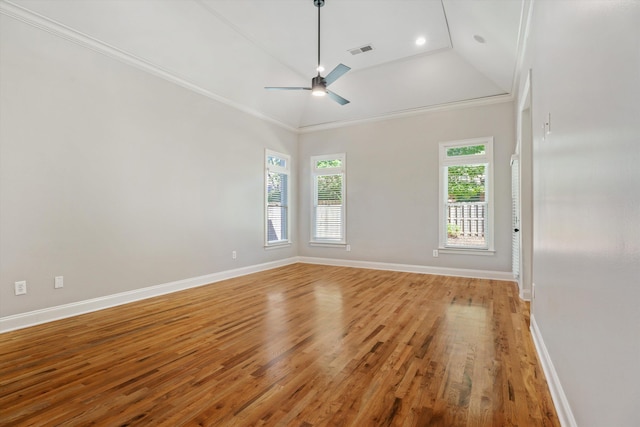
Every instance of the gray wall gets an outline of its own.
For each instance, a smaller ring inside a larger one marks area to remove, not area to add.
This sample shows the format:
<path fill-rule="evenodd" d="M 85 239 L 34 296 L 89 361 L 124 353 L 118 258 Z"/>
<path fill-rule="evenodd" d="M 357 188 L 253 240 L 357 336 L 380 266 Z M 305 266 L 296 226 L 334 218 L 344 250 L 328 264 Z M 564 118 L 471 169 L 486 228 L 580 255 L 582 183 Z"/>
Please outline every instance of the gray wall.
<path fill-rule="evenodd" d="M 297 135 L 240 112 L 110 58 L 0 14 L 0 284 L 0 317 L 97 297 L 294 256 L 296 247 L 266 251 L 263 247 L 264 149 L 268 148 L 297 156 Z M 28 295 L 13 295 L 13 282 L 27 279 Z M 65 277 L 65 288 L 54 291 L 53 280 L 58 274 Z M 233 249 L 239 254 L 235 261 L 230 257 Z"/>
<path fill-rule="evenodd" d="M 298 135 L 238 111 L 111 58 L 3 15 L 0 24 L 0 284 L 0 318 L 299 255 L 505 272 L 510 271 L 510 180 L 509 161 L 515 136 L 512 102 L 431 113 L 315 133 Z M 431 256 L 438 243 L 438 142 L 494 135 L 496 255 L 490 257 L 451 255 Z M 309 157 L 313 155 L 346 151 L 348 166 L 348 202 L 347 237 L 353 251 L 309 247 Z M 290 154 L 295 161 L 292 179 L 292 247 L 269 250 L 263 249 L 264 148 Z M 27 280 L 28 295 L 14 296 L 13 282 Z M 54 291 L 53 278 L 60 275 L 65 277 L 65 288 Z M 231 259 L 232 250 L 239 252 L 236 261 Z"/>
<path fill-rule="evenodd" d="M 536 1 L 524 70 L 532 67 L 534 150 L 534 297 L 532 311 L 577 423 L 581 426 L 640 426 L 640 362 L 640 205 L 640 2 L 612 0 L 583 2 L 567 1 Z M 551 133 L 543 140 L 542 126 L 547 113 L 551 113 Z"/>
<path fill-rule="evenodd" d="M 459 268 L 511 272 L 511 190 L 510 157 L 513 152 L 515 136 L 515 120 L 513 103 L 507 103 L 436 112 L 301 135 L 299 150 L 300 202 L 299 217 L 300 255 L 304 256 L 406 264 L 435 267 Z M 494 135 L 495 248 L 497 253 L 493 256 L 442 254 L 436 259 L 431 252 L 438 247 L 438 142 L 481 137 Z M 345 152 L 347 157 L 347 242 L 351 247 L 351 252 L 346 252 L 344 248 L 313 247 L 308 245 L 311 201 L 310 156 Z"/>

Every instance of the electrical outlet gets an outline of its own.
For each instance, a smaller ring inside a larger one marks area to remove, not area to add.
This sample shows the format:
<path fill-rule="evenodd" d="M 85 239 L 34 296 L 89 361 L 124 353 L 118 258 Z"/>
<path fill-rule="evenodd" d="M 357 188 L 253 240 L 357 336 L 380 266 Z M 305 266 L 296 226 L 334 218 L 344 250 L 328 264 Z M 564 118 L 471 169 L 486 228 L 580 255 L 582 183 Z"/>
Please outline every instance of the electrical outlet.
<path fill-rule="evenodd" d="M 26 281 L 17 281 L 19 282 L 15 282 L 15 295 L 22 295 L 27 294 L 27 285 Z"/>
<path fill-rule="evenodd" d="M 439 255 L 438 250 L 436 249 L 434 250 L 433 251 L 433 257 L 438 257 Z"/>
<path fill-rule="evenodd" d="M 351 251 L 351 246 L 350 245 L 346 245 L 346 251 Z"/>
<path fill-rule="evenodd" d="M 64 285 L 63 276 L 56 276 L 54 280 L 54 289 L 63 288 Z"/>
<path fill-rule="evenodd" d="M 236 259 L 237 257 L 237 253 L 234 249 L 234 251 L 232 251 L 232 259 Z"/>

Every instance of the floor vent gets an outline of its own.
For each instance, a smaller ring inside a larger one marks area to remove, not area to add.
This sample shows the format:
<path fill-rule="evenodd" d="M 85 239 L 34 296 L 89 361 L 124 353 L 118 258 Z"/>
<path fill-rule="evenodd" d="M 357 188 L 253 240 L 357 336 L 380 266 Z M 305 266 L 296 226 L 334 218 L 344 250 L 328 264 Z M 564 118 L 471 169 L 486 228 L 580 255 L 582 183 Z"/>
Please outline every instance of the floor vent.
<path fill-rule="evenodd" d="M 353 55 L 357 55 L 363 53 L 368 52 L 373 50 L 373 46 L 370 44 L 369 44 L 356 48 L 347 50 Z"/>

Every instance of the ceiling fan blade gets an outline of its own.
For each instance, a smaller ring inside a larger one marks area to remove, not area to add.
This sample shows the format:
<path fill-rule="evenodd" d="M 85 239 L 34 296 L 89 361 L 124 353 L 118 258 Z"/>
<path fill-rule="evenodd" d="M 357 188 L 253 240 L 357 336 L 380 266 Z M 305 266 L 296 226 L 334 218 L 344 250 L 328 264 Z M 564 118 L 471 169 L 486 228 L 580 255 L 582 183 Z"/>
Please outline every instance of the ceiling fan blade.
<path fill-rule="evenodd" d="M 311 88 L 309 87 L 265 87 L 265 89 L 270 90 L 311 90 Z"/>
<path fill-rule="evenodd" d="M 342 105 L 346 105 L 346 104 L 350 103 L 350 101 L 328 90 L 326 92 L 329 97 L 338 103 Z"/>
<path fill-rule="evenodd" d="M 328 86 L 338 79 L 340 77 L 351 69 L 351 68 L 343 64 L 338 64 L 325 78 L 326 85 Z"/>

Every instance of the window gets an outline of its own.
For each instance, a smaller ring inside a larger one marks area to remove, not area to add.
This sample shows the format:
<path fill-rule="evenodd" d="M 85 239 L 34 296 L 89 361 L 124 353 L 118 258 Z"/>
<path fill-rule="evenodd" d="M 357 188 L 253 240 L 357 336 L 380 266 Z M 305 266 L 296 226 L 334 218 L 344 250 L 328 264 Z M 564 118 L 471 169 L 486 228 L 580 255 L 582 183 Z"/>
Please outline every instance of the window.
<path fill-rule="evenodd" d="M 493 161 L 492 149 L 493 137 L 486 138 L 440 143 L 440 240 L 439 245 L 441 249 L 449 249 L 458 250 L 462 249 L 483 250 L 489 252 L 493 251 L 492 225 L 493 211 L 492 193 Z"/>
<path fill-rule="evenodd" d="M 325 156 L 315 156 L 311 158 L 312 183 L 313 187 L 311 230 L 311 243 L 345 244 L 345 180 L 346 162 L 345 153 Z"/>
<path fill-rule="evenodd" d="M 265 178 L 266 184 L 266 198 L 265 217 L 266 221 L 265 234 L 266 245 L 270 246 L 286 244 L 290 243 L 289 236 L 289 215 L 288 211 L 289 201 L 290 169 L 290 156 L 266 150 Z"/>

